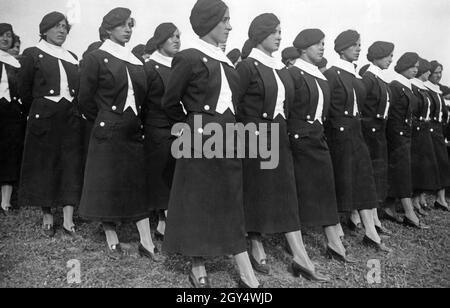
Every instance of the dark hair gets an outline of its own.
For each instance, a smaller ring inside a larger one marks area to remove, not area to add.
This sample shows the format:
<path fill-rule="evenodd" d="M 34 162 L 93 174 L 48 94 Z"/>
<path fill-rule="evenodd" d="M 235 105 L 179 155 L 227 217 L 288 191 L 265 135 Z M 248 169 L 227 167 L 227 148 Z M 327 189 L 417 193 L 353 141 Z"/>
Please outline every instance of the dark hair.
<path fill-rule="evenodd" d="M 18 42 L 19 43 L 21 43 L 21 40 L 19 36 L 18 35 L 14 35 L 14 40 L 13 47 L 14 45 L 14 44 Z"/>
<path fill-rule="evenodd" d="M 67 28 L 67 33 L 69 34 L 72 27 L 69 23 L 68 19 L 66 18 L 68 17 L 64 17 L 64 19 L 62 19 L 56 23 L 50 28 L 52 28 L 56 26 L 62 21 L 64 20 L 66 22 Z M 45 34 L 40 34 L 40 39 L 42 40 L 46 40 L 47 38 Z"/>

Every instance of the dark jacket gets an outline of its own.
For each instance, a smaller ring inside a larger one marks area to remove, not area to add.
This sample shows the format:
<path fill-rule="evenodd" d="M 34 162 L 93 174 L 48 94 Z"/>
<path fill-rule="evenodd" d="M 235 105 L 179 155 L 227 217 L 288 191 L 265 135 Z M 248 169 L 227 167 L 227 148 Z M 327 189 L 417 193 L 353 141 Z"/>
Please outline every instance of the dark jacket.
<path fill-rule="evenodd" d="M 361 111 L 362 117 L 372 118 L 376 118 L 380 119 L 384 118 L 387 101 L 387 97 L 391 98 L 392 94 L 391 93 L 388 85 L 381 79 L 370 72 L 366 72 L 363 76 L 362 80 L 365 86 L 367 93 L 366 97 L 365 102 L 361 107 Z"/>

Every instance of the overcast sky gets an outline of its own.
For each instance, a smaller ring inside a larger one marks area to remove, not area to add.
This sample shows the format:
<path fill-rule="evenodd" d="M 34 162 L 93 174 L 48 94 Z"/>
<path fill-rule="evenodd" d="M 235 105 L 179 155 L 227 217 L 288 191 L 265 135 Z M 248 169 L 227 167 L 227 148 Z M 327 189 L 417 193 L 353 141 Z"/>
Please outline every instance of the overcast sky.
<path fill-rule="evenodd" d="M 247 37 L 248 28 L 253 18 L 262 13 L 269 12 L 275 13 L 282 22 L 283 37 L 282 48 L 290 46 L 296 35 L 304 28 L 321 28 L 326 34 L 326 56 L 332 64 L 337 57 L 333 49 L 335 37 L 341 32 L 348 29 L 354 29 L 362 34 L 363 53 L 358 64 L 362 65 L 366 63 L 367 48 L 376 40 L 390 41 L 396 44 L 395 61 L 405 51 L 414 51 L 428 60 L 438 60 L 445 65 L 443 84 L 450 85 L 450 0 L 227 0 L 230 10 L 233 29 L 228 44 L 228 51 L 236 47 L 241 48 Z M 60 11 L 70 15 L 74 25 L 65 47 L 80 56 L 91 42 L 98 40 L 98 28 L 104 15 L 111 9 L 118 6 L 129 7 L 138 23 L 129 47 L 146 42 L 152 35 L 157 25 L 163 22 L 172 22 L 178 26 L 182 33 L 183 48 L 188 48 L 194 35 L 189 22 L 190 11 L 196 0 L 0 0 L 0 22 L 7 22 L 13 24 L 16 33 L 22 37 L 23 47 L 34 46 L 38 40 L 38 25 L 44 15 L 51 11 Z"/>

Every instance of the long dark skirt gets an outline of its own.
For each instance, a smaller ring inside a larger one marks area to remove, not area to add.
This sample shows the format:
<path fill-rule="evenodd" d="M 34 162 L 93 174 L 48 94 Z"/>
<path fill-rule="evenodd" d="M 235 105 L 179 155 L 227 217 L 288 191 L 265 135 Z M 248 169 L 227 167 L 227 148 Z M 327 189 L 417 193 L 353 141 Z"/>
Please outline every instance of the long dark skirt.
<path fill-rule="evenodd" d="M 275 169 L 271 169 L 263 170 L 260 163 L 267 160 L 262 159 L 259 150 L 256 158 L 252 158 L 246 157 L 243 162 L 244 180 L 244 205 L 246 228 L 247 232 L 261 233 L 265 234 L 286 233 L 300 230 L 300 226 L 293 160 L 287 129 L 287 125 L 286 121 L 282 116 L 278 116 L 273 122 L 265 122 L 269 128 L 267 138 L 267 144 L 270 148 L 272 137 L 276 138 L 279 144 L 278 148 L 273 144 L 272 153 L 279 151 L 279 162 Z M 277 136 L 273 136 L 270 128 L 272 124 L 278 124 L 279 131 Z M 245 118 L 243 124 L 256 123 L 252 118 Z M 247 136 L 246 141 L 247 153 L 249 153 L 249 141 Z M 259 135 L 258 142 L 258 148 L 262 138 L 267 137 L 263 135 Z"/>
<path fill-rule="evenodd" d="M 338 224 L 339 220 L 335 187 L 333 166 L 328 145 L 325 138 L 323 125 L 317 121 L 312 124 L 302 121 L 289 121 L 289 128 L 291 145 L 293 153 L 295 174 L 297 190 L 300 221 L 302 225 L 311 226 L 330 226 Z"/>
<path fill-rule="evenodd" d="M 440 188 L 440 175 L 439 168 L 434 149 L 434 146 L 430 130 L 430 123 L 414 121 L 413 125 L 411 145 L 411 157 L 412 179 L 413 190 L 416 192 L 435 191 Z"/>
<path fill-rule="evenodd" d="M 6 184 L 11 185 L 16 183 L 19 179 L 21 165 L 26 125 L 26 118 L 17 110 L 16 110 L 12 104 L 4 99 L 0 99 L 0 185 Z"/>
<path fill-rule="evenodd" d="M 435 122 L 431 122 L 431 130 L 433 130 L 432 134 L 431 134 L 433 142 L 435 154 L 437 161 L 439 169 L 440 184 L 439 187 L 440 189 L 450 187 L 450 165 L 449 158 L 447 152 L 444 135 L 443 134 L 443 128 L 442 123 Z"/>
<path fill-rule="evenodd" d="M 164 128 L 147 125 L 145 127 L 145 134 L 146 138 L 144 143 L 145 155 L 145 164 L 149 197 L 148 198 L 150 209 L 157 210 L 167 210 L 170 196 L 170 188 L 172 184 L 174 170 L 176 162 L 171 153 L 172 138 L 171 133 L 171 127 L 166 127 Z"/>
<path fill-rule="evenodd" d="M 140 120 L 132 111 L 128 110 L 121 116 L 104 110 L 99 113 L 93 127 L 86 164 L 83 191 L 80 206 L 80 216 L 89 220 L 107 222 L 138 221 L 149 217 L 150 213 L 146 197 L 148 188 L 145 179 L 143 133 Z"/>
<path fill-rule="evenodd" d="M 386 120 L 382 119 L 364 118 L 362 121 L 362 129 L 364 138 L 370 153 L 374 175 L 378 200 L 380 202 L 384 201 L 387 197 L 388 185 L 388 152 L 386 134 Z"/>
<path fill-rule="evenodd" d="M 47 207 L 57 207 L 69 205 L 78 207 L 83 181 L 83 151 L 82 120 L 74 104 L 64 99 L 58 103 L 43 98 L 33 101 L 30 112 L 25 140 L 19 194 L 19 205 L 24 206 Z"/>
<path fill-rule="evenodd" d="M 213 158 L 209 159 L 205 158 L 181 158 L 177 160 L 171 193 L 165 238 L 163 249 L 169 253 L 180 254 L 192 257 L 208 257 L 228 255 L 235 255 L 246 251 L 246 246 L 243 201 L 242 159 L 220 158 Z M 216 123 L 223 127 L 228 123 L 235 123 L 235 117 L 229 110 L 223 115 L 218 114 L 214 116 L 202 114 L 203 124 L 210 123 Z M 182 138 L 194 140 L 194 135 L 199 134 L 202 139 L 202 146 L 209 137 L 201 134 L 194 126 L 194 114 L 190 113 L 187 123 L 192 130 L 185 130 Z M 190 152 L 194 152 L 192 141 Z M 227 135 L 228 139 L 233 137 Z"/>
<path fill-rule="evenodd" d="M 364 210 L 378 208 L 378 200 L 370 155 L 362 134 L 361 123 L 360 119 L 343 117 L 344 118 L 331 118 L 326 124 L 326 133 L 333 163 L 338 206 L 339 212 L 350 212 L 356 210 Z"/>
<path fill-rule="evenodd" d="M 407 198 L 411 198 L 413 193 L 412 183 L 411 156 L 411 139 L 412 131 L 411 126 L 407 126 L 388 120 L 387 131 L 389 165 L 388 174 L 388 180 L 389 186 L 388 197 L 402 199 Z"/>

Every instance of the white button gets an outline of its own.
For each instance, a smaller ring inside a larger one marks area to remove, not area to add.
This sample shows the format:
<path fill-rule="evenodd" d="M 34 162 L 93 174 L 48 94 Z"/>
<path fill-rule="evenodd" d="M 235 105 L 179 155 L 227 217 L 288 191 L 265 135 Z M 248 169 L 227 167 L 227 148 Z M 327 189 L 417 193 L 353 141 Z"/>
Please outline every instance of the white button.
<path fill-rule="evenodd" d="M 423 117 L 420 117 L 421 122 L 423 119 Z"/>
<path fill-rule="evenodd" d="M 39 113 L 38 115 L 37 113 L 35 116 L 36 119 L 39 119 L 40 117 Z"/>
<path fill-rule="evenodd" d="M 145 135 L 142 135 L 142 139 L 145 140 Z"/>
<path fill-rule="evenodd" d="M 112 106 L 112 110 L 115 111 L 117 110 L 117 107 L 116 106 Z"/>
<path fill-rule="evenodd" d="M 305 74 L 302 70 L 301 73 L 301 75 L 304 75 Z"/>
<path fill-rule="evenodd" d="M 257 62 L 255 62 L 254 65 L 257 66 L 260 64 Z"/>
<path fill-rule="evenodd" d="M 208 111 L 210 110 L 210 106 L 209 105 L 205 105 L 204 108 L 207 112 Z"/>
<path fill-rule="evenodd" d="M 39 54 L 39 58 L 43 59 L 41 58 L 45 57 L 41 54 Z"/>
<path fill-rule="evenodd" d="M 379 114 L 377 114 L 377 118 L 381 118 L 381 115 Z"/>
<path fill-rule="evenodd" d="M 400 132 L 400 136 L 403 136 L 405 134 L 402 132 Z"/>
<path fill-rule="evenodd" d="M 160 68 L 159 65 L 155 65 L 155 69 L 159 69 Z"/>
<path fill-rule="evenodd" d="M 104 60 L 104 63 L 108 63 L 109 61 L 106 57 Z"/>
<path fill-rule="evenodd" d="M 338 69 L 337 73 L 340 75 L 341 73 Z"/>
<path fill-rule="evenodd" d="M 49 92 L 50 94 L 54 94 L 56 92 L 54 90 L 50 90 Z"/>
<path fill-rule="evenodd" d="M 311 118 L 311 116 L 309 114 L 307 117 L 307 120 L 310 120 Z"/>
<path fill-rule="evenodd" d="M 13 97 L 13 100 L 17 100 L 17 97 Z"/>
<path fill-rule="evenodd" d="M 420 127 L 417 127 L 417 131 L 420 131 Z"/>
<path fill-rule="evenodd" d="M 260 135 L 260 132 L 259 131 L 255 131 L 255 135 L 258 136 Z"/>
<path fill-rule="evenodd" d="M 297 133 L 294 137 L 295 139 L 299 139 L 300 137 Z"/>
<path fill-rule="evenodd" d="M 371 130 L 374 132 L 376 132 L 376 129 L 374 128 Z"/>
<path fill-rule="evenodd" d="M 341 132 L 345 131 L 344 127 L 341 127 L 340 130 Z"/>
<path fill-rule="evenodd" d="M 430 129 L 430 132 L 434 132 L 434 129 Z"/>
<path fill-rule="evenodd" d="M 199 134 L 203 134 L 204 130 L 201 128 L 199 128 L 198 131 Z"/>
<path fill-rule="evenodd" d="M 348 115 L 350 113 L 347 111 L 345 111 L 345 115 Z"/>
<path fill-rule="evenodd" d="M 205 63 L 209 62 L 208 61 L 208 60 L 205 56 L 203 59 L 204 64 Z"/>
<path fill-rule="evenodd" d="M 72 93 L 75 93 L 75 91 L 76 90 L 72 89 Z"/>
<path fill-rule="evenodd" d="M 263 115 L 263 118 L 267 118 L 268 116 L 267 112 L 266 114 L 265 112 Z"/>
<path fill-rule="evenodd" d="M 103 122 L 101 122 L 100 125 L 101 127 L 105 127 L 106 124 Z"/>

